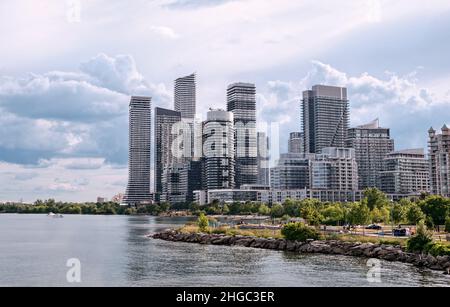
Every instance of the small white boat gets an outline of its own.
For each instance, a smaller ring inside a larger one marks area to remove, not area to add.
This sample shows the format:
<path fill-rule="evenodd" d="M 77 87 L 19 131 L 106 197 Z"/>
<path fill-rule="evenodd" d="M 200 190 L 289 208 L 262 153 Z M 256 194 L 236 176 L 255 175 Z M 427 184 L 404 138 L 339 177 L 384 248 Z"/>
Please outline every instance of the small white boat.
<path fill-rule="evenodd" d="M 46 216 L 56 218 L 63 218 L 63 215 L 61 214 L 56 214 L 52 212 L 51 212 Z"/>

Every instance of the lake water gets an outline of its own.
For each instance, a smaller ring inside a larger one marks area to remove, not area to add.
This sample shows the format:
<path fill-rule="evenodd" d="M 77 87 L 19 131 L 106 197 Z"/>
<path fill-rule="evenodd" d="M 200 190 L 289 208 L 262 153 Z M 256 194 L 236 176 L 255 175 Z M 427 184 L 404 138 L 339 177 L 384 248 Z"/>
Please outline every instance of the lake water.
<path fill-rule="evenodd" d="M 149 239 L 148 234 L 184 224 L 186 219 L 122 216 L 66 216 L 62 219 L 52 218 L 42 215 L 0 215 L 0 286 L 256 286 L 359 286 L 450 286 L 450 278 L 441 273 L 418 269 L 406 264 L 382 262 L 381 284 L 368 283 L 366 276 L 368 271 L 366 260 L 343 256 L 301 255 L 276 251 L 220 246 L 206 246 L 193 244 L 168 242 Z M 66 265 L 70 258 L 78 258 L 81 263 L 81 284 L 67 283 L 66 274 L 69 269 Z"/>

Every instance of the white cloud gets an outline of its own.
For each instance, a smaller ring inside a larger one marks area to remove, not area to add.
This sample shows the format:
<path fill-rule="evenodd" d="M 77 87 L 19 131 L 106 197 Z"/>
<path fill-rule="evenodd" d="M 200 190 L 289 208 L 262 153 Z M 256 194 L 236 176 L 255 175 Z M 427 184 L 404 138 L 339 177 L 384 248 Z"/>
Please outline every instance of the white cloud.
<path fill-rule="evenodd" d="M 367 0 L 367 20 L 372 23 L 378 23 L 382 21 L 382 2 L 379 0 Z"/>
<path fill-rule="evenodd" d="M 1 162 L 0 163 L 0 201 L 18 201 L 22 199 L 27 202 L 32 202 L 38 199 L 44 199 L 53 198 L 64 201 L 95 201 L 97 196 L 106 196 L 110 198 L 117 193 L 125 191 L 127 179 L 127 169 L 123 168 L 119 169 L 105 163 L 98 167 L 97 162 L 99 165 L 102 159 L 90 158 L 67 158 L 59 159 L 59 158 L 41 162 L 42 168 L 32 168 L 23 165 Z M 85 166 L 90 164 L 92 168 L 84 167 L 71 167 L 74 166 Z"/>
<path fill-rule="evenodd" d="M 22 172 L 14 175 L 14 180 L 21 181 L 26 181 L 31 180 L 39 176 L 38 175 L 37 173 L 32 173 Z"/>
<path fill-rule="evenodd" d="M 303 79 L 297 82 L 272 81 L 267 84 L 266 90 L 261 97 L 260 119 L 270 122 L 279 122 L 282 126 L 283 147 L 289 132 L 300 130 L 300 110 L 301 92 L 317 84 L 323 84 L 348 87 L 351 110 L 351 119 L 352 125 L 364 124 L 376 118 L 380 119 L 382 125 L 391 128 L 392 133 L 396 140 L 397 148 L 416 147 L 427 147 L 427 131 L 430 126 L 439 127 L 449 122 L 448 111 L 450 107 L 450 95 L 439 95 L 419 85 L 418 71 L 404 75 L 388 72 L 381 79 L 367 73 L 351 76 L 327 64 L 317 61 L 312 61 L 312 67 Z"/>
<path fill-rule="evenodd" d="M 179 37 L 179 36 L 172 28 L 164 26 L 150 26 L 149 28 L 150 32 L 151 32 L 163 38 L 170 39 L 178 39 Z"/>
<path fill-rule="evenodd" d="M 3 128 L 0 131 L 0 160 L 23 164 L 37 163 L 40 159 L 73 156 L 104 158 L 113 163 L 126 163 L 127 155 L 128 104 L 131 95 L 150 95 L 153 99 L 153 105 L 166 107 L 171 103 L 172 95 L 163 84 L 154 84 L 146 81 L 137 69 L 134 59 L 129 54 L 112 57 L 100 54 L 90 60 L 81 64 L 80 71 L 70 72 L 55 71 L 42 74 L 29 74 L 25 77 L 16 77 L 4 76 L 0 78 L 0 123 Z"/>
<path fill-rule="evenodd" d="M 71 170 L 97 170 L 101 168 L 104 164 L 105 163 L 105 159 L 99 158 L 93 158 L 95 159 L 89 158 L 79 158 L 65 165 L 65 168 Z"/>

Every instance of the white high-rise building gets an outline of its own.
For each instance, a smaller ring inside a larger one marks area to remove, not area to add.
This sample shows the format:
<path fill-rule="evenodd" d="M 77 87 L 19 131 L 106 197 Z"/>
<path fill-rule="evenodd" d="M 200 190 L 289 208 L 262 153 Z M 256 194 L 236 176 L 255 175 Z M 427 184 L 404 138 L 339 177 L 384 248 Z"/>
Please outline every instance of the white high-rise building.
<path fill-rule="evenodd" d="M 174 107 L 175 111 L 180 112 L 183 119 L 190 119 L 194 120 L 196 115 L 196 77 L 195 73 L 185 77 L 179 78 L 175 80 L 174 97 Z"/>
<path fill-rule="evenodd" d="M 233 113 L 221 110 L 210 110 L 207 115 L 207 119 L 203 124 L 203 181 L 205 190 L 227 189 L 234 188 L 235 184 L 235 165 L 234 160 L 235 156 L 234 145 L 234 123 Z"/>

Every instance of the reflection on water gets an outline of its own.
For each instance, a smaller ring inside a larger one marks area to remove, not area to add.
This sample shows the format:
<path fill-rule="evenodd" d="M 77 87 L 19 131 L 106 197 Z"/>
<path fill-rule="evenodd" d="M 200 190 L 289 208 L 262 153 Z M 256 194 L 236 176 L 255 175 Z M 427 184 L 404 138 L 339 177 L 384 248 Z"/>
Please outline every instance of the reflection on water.
<path fill-rule="evenodd" d="M 383 262 L 382 277 L 382 284 L 371 284 L 366 281 L 367 268 L 365 259 L 339 256 L 309 255 L 237 247 L 209 246 L 184 243 L 175 243 L 149 239 L 148 234 L 185 224 L 188 218 L 158 218 L 142 216 L 133 217 L 115 216 L 67 216 L 63 219 L 49 219 L 45 216 L 33 215 L 0 215 L 0 285 L 9 286 L 75 286 L 66 282 L 65 275 L 68 268 L 64 266 L 68 258 L 80 258 L 82 265 L 82 286 L 450 286 L 450 279 L 439 272 L 424 271 L 405 264 Z"/>

